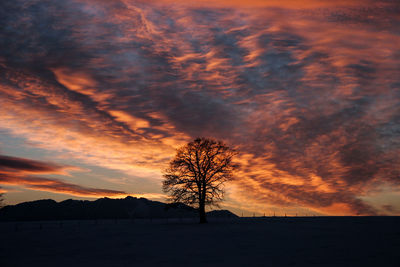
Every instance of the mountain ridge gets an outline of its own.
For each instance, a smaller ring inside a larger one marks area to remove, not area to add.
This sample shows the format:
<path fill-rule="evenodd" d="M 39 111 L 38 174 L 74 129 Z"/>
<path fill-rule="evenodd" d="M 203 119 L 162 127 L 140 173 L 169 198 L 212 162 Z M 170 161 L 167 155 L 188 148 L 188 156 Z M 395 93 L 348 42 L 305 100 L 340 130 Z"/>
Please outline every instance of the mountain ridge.
<path fill-rule="evenodd" d="M 93 201 L 87 200 L 79 200 L 69 199 L 58 202 L 52 199 L 44 199 L 20 203 L 15 205 L 9 205 L 0 209 L 0 221 L 24 221 L 47 220 L 91 219 L 119 219 L 142 218 L 192 218 L 198 216 L 197 210 L 182 203 L 169 204 L 157 201 L 149 200 L 145 198 L 139 198 L 128 196 L 128 197 L 119 199 L 101 198 Z M 214 210 L 207 213 L 207 217 L 238 217 L 228 210 Z"/>

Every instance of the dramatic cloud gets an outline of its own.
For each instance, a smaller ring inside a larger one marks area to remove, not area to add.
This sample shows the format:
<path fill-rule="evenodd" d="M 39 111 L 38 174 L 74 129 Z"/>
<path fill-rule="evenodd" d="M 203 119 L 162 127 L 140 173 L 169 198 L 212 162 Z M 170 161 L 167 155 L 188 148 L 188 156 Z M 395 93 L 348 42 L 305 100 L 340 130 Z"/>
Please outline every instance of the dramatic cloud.
<path fill-rule="evenodd" d="M 75 184 L 67 183 L 57 179 L 30 176 L 29 174 L 50 174 L 65 173 L 66 167 L 50 163 L 21 158 L 0 155 L 0 184 L 5 185 L 15 185 L 24 187 L 35 190 L 41 190 L 51 192 L 68 194 L 77 196 L 88 197 L 119 196 L 127 195 L 125 192 L 105 189 L 99 189 L 80 186 Z"/>
<path fill-rule="evenodd" d="M 40 190 L 58 193 L 68 194 L 77 196 L 88 197 L 93 197 L 116 196 L 126 196 L 127 194 L 122 191 L 103 189 L 92 188 L 81 186 L 74 184 L 68 183 L 55 179 L 44 178 L 38 177 L 17 177 L 3 176 L 0 180 L 0 184 L 21 185 L 27 188 L 35 190 Z"/>
<path fill-rule="evenodd" d="M 400 209 L 393 200 L 384 207 L 366 202 L 363 198 L 384 188 L 399 189 L 400 164 L 400 5 L 395 1 L 231 1 L 193 1 L 75 0 L 71 1 L 51 0 L 16 0 L 0 3 L 0 33 L 0 127 L 17 136 L 23 137 L 35 146 L 95 165 L 124 172 L 129 175 L 149 179 L 160 178 L 160 172 L 174 153 L 176 147 L 197 136 L 209 136 L 225 140 L 240 151 L 239 161 L 242 166 L 234 183 L 229 187 L 231 206 L 247 204 L 247 209 L 262 211 L 270 207 L 299 207 L 326 214 L 377 214 Z"/>
<path fill-rule="evenodd" d="M 32 160 L 28 159 L 13 157 L 2 155 L 0 155 L 0 171 L 5 172 L 11 172 L 18 171 L 16 172 L 39 173 L 56 173 L 63 169 L 63 167 L 55 164 L 46 163 Z"/>

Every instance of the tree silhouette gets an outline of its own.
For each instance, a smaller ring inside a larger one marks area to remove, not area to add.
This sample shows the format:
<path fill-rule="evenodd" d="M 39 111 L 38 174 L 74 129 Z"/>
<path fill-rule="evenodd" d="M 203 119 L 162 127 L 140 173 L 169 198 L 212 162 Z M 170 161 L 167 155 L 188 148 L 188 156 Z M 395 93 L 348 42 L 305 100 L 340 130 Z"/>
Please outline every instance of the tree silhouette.
<path fill-rule="evenodd" d="M 178 149 L 175 158 L 169 163 L 169 167 L 164 172 L 163 191 L 170 195 L 170 201 L 174 203 L 180 202 L 198 208 L 200 220 L 200 223 L 207 223 L 206 217 L 205 208 L 208 205 L 216 205 L 224 198 L 224 191 L 223 184 L 227 181 L 232 179 L 232 172 L 238 166 L 231 161 L 237 153 L 222 142 L 212 139 L 202 138 L 198 138 L 193 141 Z"/>

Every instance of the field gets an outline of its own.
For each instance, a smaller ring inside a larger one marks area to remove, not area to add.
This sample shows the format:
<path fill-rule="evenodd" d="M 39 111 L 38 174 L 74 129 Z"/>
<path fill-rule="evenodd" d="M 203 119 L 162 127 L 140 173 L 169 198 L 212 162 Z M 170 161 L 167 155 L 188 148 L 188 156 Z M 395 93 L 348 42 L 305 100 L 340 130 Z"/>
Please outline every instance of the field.
<path fill-rule="evenodd" d="M 146 220 L 57 221 L 43 222 L 14 222 L 0 223 L 0 266 L 132 266 L 400 266 L 400 217 L 297 217 L 291 218 L 267 217 L 261 218 L 213 219 L 208 225 L 199 225 L 192 219 Z"/>

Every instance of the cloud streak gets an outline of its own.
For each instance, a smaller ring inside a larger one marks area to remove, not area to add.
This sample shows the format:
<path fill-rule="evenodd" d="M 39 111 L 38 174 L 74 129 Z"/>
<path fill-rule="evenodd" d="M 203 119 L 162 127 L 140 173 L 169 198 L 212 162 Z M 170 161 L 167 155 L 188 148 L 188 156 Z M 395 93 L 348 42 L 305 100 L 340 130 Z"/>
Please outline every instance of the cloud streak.
<path fill-rule="evenodd" d="M 199 1 L 195 3 L 184 1 L 58 1 L 17 1 L 0 4 L 0 23 L 7 26 L 0 31 L 0 126 L 15 135 L 22 136 L 42 148 L 58 152 L 91 164 L 122 171 L 135 176 L 159 178 L 160 172 L 174 153 L 174 148 L 197 136 L 210 136 L 223 139 L 241 152 L 239 160 L 243 166 L 232 188 L 231 199 L 237 203 L 250 202 L 259 209 L 264 205 L 303 206 L 325 214 L 376 214 L 383 211 L 361 199 L 384 184 L 399 188 L 400 167 L 400 66 L 399 5 L 392 1 L 344 1 L 332 3 L 325 1 L 310 1 L 306 3 L 274 1 L 249 1 L 244 7 L 241 1 Z"/>
<path fill-rule="evenodd" d="M 67 194 L 76 196 L 87 197 L 118 196 L 125 196 L 126 193 L 122 191 L 103 189 L 91 188 L 65 182 L 57 179 L 32 176 L 32 174 L 65 174 L 65 169 L 70 166 L 65 166 L 22 158 L 12 157 L 0 155 L 0 184 L 22 186 L 29 189 L 46 191 L 50 192 Z"/>
<path fill-rule="evenodd" d="M 32 160 L 28 159 L 13 157 L 2 155 L 0 155 L 0 169 L 4 172 L 11 171 L 15 171 L 31 173 L 56 173 L 63 169 L 63 167 L 59 165 L 37 161 Z"/>

